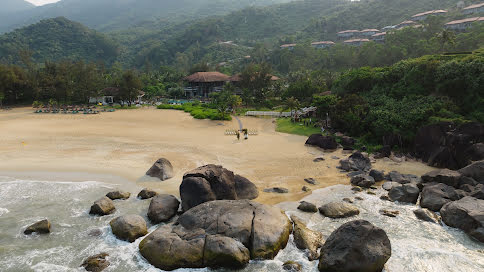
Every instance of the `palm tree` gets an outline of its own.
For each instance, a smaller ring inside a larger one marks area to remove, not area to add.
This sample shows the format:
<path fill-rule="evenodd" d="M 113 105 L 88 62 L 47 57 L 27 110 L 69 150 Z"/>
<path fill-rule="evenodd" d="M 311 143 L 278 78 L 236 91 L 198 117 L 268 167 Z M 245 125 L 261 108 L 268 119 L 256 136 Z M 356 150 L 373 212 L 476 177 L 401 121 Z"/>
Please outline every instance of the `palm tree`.
<path fill-rule="evenodd" d="M 291 121 L 293 118 L 293 114 L 294 110 L 296 110 L 300 107 L 300 103 L 296 98 L 292 97 L 288 98 L 287 98 L 283 107 L 281 111 L 282 112 L 288 109 L 290 110 L 291 114 Z"/>

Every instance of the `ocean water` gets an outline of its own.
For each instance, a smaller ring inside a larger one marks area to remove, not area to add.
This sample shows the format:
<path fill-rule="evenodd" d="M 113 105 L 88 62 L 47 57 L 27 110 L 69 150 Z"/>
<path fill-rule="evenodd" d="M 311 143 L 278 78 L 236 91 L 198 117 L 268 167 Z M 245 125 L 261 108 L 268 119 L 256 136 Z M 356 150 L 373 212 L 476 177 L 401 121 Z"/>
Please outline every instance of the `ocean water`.
<path fill-rule="evenodd" d="M 22 180 L 9 177 L 0 177 L 0 272 L 33 271 L 85 271 L 79 266 L 85 258 L 103 252 L 108 253 L 111 264 L 105 271 L 160 271 L 145 261 L 138 251 L 138 246 L 142 238 L 130 243 L 116 239 L 110 230 L 109 221 L 118 216 L 125 214 L 138 214 L 144 216 L 147 221 L 146 214 L 150 200 L 137 200 L 136 195 L 142 188 L 133 185 L 105 183 L 97 181 L 73 182 Z M 387 271 L 470 271 L 484 271 L 484 245 L 469 239 L 462 231 L 417 220 L 411 211 L 417 207 L 380 201 L 379 197 L 360 193 L 365 200 L 354 202 L 361 210 L 361 215 L 350 219 L 332 220 L 317 214 L 311 215 L 298 212 L 296 208 L 299 203 L 280 203 L 280 207 L 286 210 L 288 215 L 296 214 L 306 222 L 310 228 L 320 231 L 326 236 L 342 224 L 353 219 L 365 219 L 386 230 L 392 243 L 392 257 L 387 264 Z M 303 266 L 303 271 L 317 272 L 317 261 L 309 262 L 305 257 L 305 253 L 294 246 L 292 238 L 287 247 L 279 253 L 275 260 L 265 261 L 253 261 L 242 271 L 246 272 L 283 271 L 282 264 L 289 260 L 300 262 Z M 117 211 L 112 215 L 101 217 L 94 217 L 87 214 L 93 202 L 116 188 L 132 192 L 131 198 L 125 201 L 115 201 Z M 319 204 L 354 196 L 348 186 L 335 186 L 325 189 L 317 190 L 305 200 Z M 27 236 L 22 233 L 27 226 L 45 218 L 52 222 L 52 232 L 48 235 L 37 235 Z M 377 212 L 382 208 L 401 211 L 397 218 L 390 218 L 382 216 Z M 213 271 L 209 269 L 179 269 L 178 272 Z M 150 232 L 159 226 L 148 225 Z M 97 237 L 94 232 L 101 233 Z"/>

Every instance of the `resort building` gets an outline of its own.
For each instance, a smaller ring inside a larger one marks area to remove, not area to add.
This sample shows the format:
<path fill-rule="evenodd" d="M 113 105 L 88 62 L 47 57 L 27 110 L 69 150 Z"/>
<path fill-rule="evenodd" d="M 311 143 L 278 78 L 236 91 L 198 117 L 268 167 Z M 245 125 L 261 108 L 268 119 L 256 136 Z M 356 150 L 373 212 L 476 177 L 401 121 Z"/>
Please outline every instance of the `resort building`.
<path fill-rule="evenodd" d="M 344 41 L 344 44 L 356 46 L 360 46 L 366 43 L 371 41 L 368 39 L 350 39 L 352 40 L 348 40 Z"/>
<path fill-rule="evenodd" d="M 320 42 L 315 42 L 311 43 L 311 46 L 315 48 L 328 48 L 334 45 L 335 43 L 331 41 L 318 41 Z"/>
<path fill-rule="evenodd" d="M 371 36 L 376 34 L 380 32 L 378 29 L 365 29 L 361 31 L 360 31 L 359 35 L 363 37 L 371 37 Z"/>
<path fill-rule="evenodd" d="M 280 48 L 283 49 L 293 50 L 294 48 L 297 44 L 283 44 L 285 45 L 281 45 Z"/>
<path fill-rule="evenodd" d="M 346 31 L 341 31 L 337 33 L 337 36 L 340 38 L 351 38 L 356 36 L 361 32 L 357 30 L 344 30 Z"/>
<path fill-rule="evenodd" d="M 484 13 L 484 1 L 483 3 L 477 4 L 472 5 L 464 8 L 462 12 L 465 14 L 483 13 Z"/>
<path fill-rule="evenodd" d="M 395 28 L 396 29 L 401 29 L 407 27 L 412 26 L 416 24 L 416 22 L 409 20 L 402 22 L 396 25 Z"/>
<path fill-rule="evenodd" d="M 371 36 L 371 40 L 375 41 L 376 42 L 381 42 L 381 43 L 385 41 L 386 33 L 387 32 L 380 32 L 382 33 L 378 33 Z"/>
<path fill-rule="evenodd" d="M 412 15 L 412 20 L 416 21 L 420 21 L 425 20 L 431 15 L 440 15 L 445 14 L 449 11 L 443 10 L 431 10 L 433 11 L 429 11 L 417 14 L 413 16 Z"/>
<path fill-rule="evenodd" d="M 219 72 L 198 72 L 184 78 L 185 81 L 188 82 L 188 86 L 184 88 L 185 92 L 185 95 L 187 98 L 196 97 L 208 98 L 210 93 L 215 92 L 219 92 L 223 90 L 223 86 L 229 81 L 230 77 L 226 75 Z"/>
<path fill-rule="evenodd" d="M 475 18 L 470 18 L 459 20 L 452 21 L 446 24 L 445 24 L 444 28 L 452 30 L 461 31 L 463 31 L 467 29 L 473 25 L 475 23 L 484 22 L 484 17 L 473 17 Z"/>

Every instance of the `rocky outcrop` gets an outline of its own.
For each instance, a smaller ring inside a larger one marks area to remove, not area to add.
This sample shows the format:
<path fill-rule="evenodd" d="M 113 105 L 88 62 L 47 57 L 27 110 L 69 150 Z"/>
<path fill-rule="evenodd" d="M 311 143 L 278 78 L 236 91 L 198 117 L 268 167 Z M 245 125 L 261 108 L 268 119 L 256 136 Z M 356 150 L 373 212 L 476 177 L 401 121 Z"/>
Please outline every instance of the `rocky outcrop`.
<path fill-rule="evenodd" d="M 446 225 L 464 230 L 467 234 L 479 241 L 484 243 L 484 200 L 477 199 L 472 197 L 465 197 L 460 200 L 448 203 L 444 205 L 440 211 L 442 216 L 442 219 Z"/>
<path fill-rule="evenodd" d="M 447 169 L 438 169 L 425 174 L 422 177 L 423 182 L 428 183 L 442 183 L 455 188 L 458 188 L 461 175 L 459 172 Z"/>
<path fill-rule="evenodd" d="M 163 270 L 172 270 L 180 268 L 222 267 L 227 268 L 237 268 L 248 263 L 247 252 L 249 252 L 250 259 L 273 259 L 280 250 L 286 246 L 293 226 L 287 217 L 280 209 L 247 200 L 218 200 L 203 203 L 189 210 L 179 217 L 173 227 L 167 226 L 162 226 L 146 237 L 139 245 L 140 251 L 144 258 L 153 265 Z M 207 240 L 212 243 L 208 248 Z"/>
<path fill-rule="evenodd" d="M 318 208 L 312 203 L 307 202 L 305 201 L 301 201 L 297 209 L 303 211 L 303 212 L 314 213 L 318 212 Z"/>
<path fill-rule="evenodd" d="M 110 262 L 105 258 L 109 256 L 107 253 L 101 253 L 87 258 L 81 265 L 86 271 L 95 272 L 100 272 L 107 268 L 110 264 Z"/>
<path fill-rule="evenodd" d="M 316 146 L 326 150 L 336 150 L 338 145 L 334 137 L 330 136 L 324 136 L 321 134 L 312 134 L 307 140 L 305 144 L 308 145 Z"/>
<path fill-rule="evenodd" d="M 298 263 L 293 261 L 288 261 L 283 264 L 283 269 L 284 271 L 293 272 L 298 272 L 302 271 L 302 267 L 301 264 Z"/>
<path fill-rule="evenodd" d="M 417 202 L 420 192 L 419 188 L 416 185 L 412 184 L 405 184 L 398 186 L 394 187 L 390 190 L 388 195 L 391 201 L 395 201 L 405 203 L 417 203 Z"/>
<path fill-rule="evenodd" d="M 336 271 L 377 272 L 381 272 L 385 264 L 391 256 L 391 246 L 390 241 L 385 231 L 364 220 L 356 220 L 344 224 L 331 234 L 321 249 L 321 256 L 319 264 L 319 271 L 323 272 Z"/>
<path fill-rule="evenodd" d="M 172 178 L 174 176 L 173 167 L 170 161 L 164 158 L 159 158 L 154 164 L 146 173 L 146 175 L 160 179 L 162 181 Z"/>
<path fill-rule="evenodd" d="M 392 188 L 400 186 L 401 184 L 396 182 L 388 181 L 389 182 L 385 182 L 382 186 L 383 189 L 387 191 L 390 191 Z"/>
<path fill-rule="evenodd" d="M 140 192 L 137 197 L 141 199 L 148 199 L 152 198 L 158 194 L 157 192 L 149 189 L 147 189 L 146 188 L 141 191 Z"/>
<path fill-rule="evenodd" d="M 308 250 L 308 258 L 310 261 L 315 260 L 319 258 L 319 254 L 318 250 L 323 244 L 323 237 L 321 233 L 314 231 L 310 230 L 298 217 L 292 215 L 291 219 L 294 224 L 293 236 L 296 247 L 302 250 Z"/>
<path fill-rule="evenodd" d="M 129 198 L 131 194 L 128 192 L 118 191 L 114 191 L 106 194 L 106 198 L 107 197 L 112 200 L 125 200 Z"/>
<path fill-rule="evenodd" d="M 323 215 L 327 217 L 334 218 L 344 218 L 353 216 L 358 215 L 360 211 L 357 207 L 348 203 L 340 202 L 331 202 L 321 206 L 318 211 Z"/>
<path fill-rule="evenodd" d="M 94 202 L 90 209 L 90 214 L 94 215 L 98 215 L 102 216 L 110 214 L 114 212 L 115 208 L 114 204 L 112 200 L 105 196 L 105 197 L 102 198 Z"/>
<path fill-rule="evenodd" d="M 388 173 L 385 178 L 386 179 L 390 181 L 395 182 L 402 184 L 413 183 L 418 185 L 422 183 L 422 179 L 419 177 L 415 175 L 409 174 L 402 174 L 396 171 L 392 171 Z"/>
<path fill-rule="evenodd" d="M 240 176 L 236 177 L 233 172 L 226 169 L 221 166 L 210 164 L 211 165 L 206 165 L 185 173 L 182 183 L 180 186 L 180 194 L 182 202 L 182 207 L 184 211 L 203 203 L 215 200 L 233 200 L 249 198 L 251 199 L 258 196 L 257 187 L 248 180 Z M 240 197 L 238 194 L 238 190 L 240 190 Z"/>
<path fill-rule="evenodd" d="M 422 208 L 426 208 L 432 211 L 437 212 L 442 208 L 442 206 L 449 202 L 457 200 L 459 198 L 454 188 L 450 186 L 441 183 L 425 186 L 422 192 L 421 197 L 420 204 Z"/>
<path fill-rule="evenodd" d="M 374 178 L 368 175 L 362 174 L 352 177 L 350 181 L 352 185 L 353 185 L 365 188 L 369 188 L 375 184 L 375 182 Z"/>
<path fill-rule="evenodd" d="M 379 171 L 374 169 L 372 169 L 369 174 L 369 176 L 374 177 L 372 178 L 376 181 L 374 182 L 379 182 L 384 180 L 385 178 L 384 172 L 383 171 Z"/>
<path fill-rule="evenodd" d="M 473 163 L 468 166 L 461 169 L 458 172 L 464 176 L 467 177 L 471 178 L 476 181 L 482 184 L 484 184 L 484 160 L 480 161 L 478 161 Z"/>
<path fill-rule="evenodd" d="M 252 200 L 257 198 L 259 194 L 257 186 L 246 178 L 242 176 L 238 175 L 235 175 L 234 179 L 235 183 L 235 188 L 237 195 L 238 199 L 247 199 Z"/>
<path fill-rule="evenodd" d="M 473 161 L 484 159 L 484 153 L 482 152 L 480 143 L 484 142 L 484 125 L 479 123 L 468 123 L 458 126 L 454 124 L 444 122 L 423 127 L 418 131 L 415 140 L 415 152 L 422 160 L 430 165 L 442 168 L 459 169 L 468 165 Z"/>
<path fill-rule="evenodd" d="M 366 172 L 370 170 L 371 168 L 371 162 L 368 156 L 359 152 L 356 152 L 351 155 L 350 155 L 348 159 L 340 161 L 340 168 L 345 171 L 361 171 Z"/>
<path fill-rule="evenodd" d="M 137 215 L 124 215 L 126 216 L 121 216 L 114 219 L 110 222 L 110 224 L 113 234 L 119 239 L 124 240 L 130 242 L 134 242 L 138 238 L 143 236 L 147 234 L 147 228 L 145 220 L 141 216 Z"/>
<path fill-rule="evenodd" d="M 51 223 L 46 219 L 44 219 L 29 226 L 24 230 L 24 234 L 29 235 L 33 233 L 43 234 L 47 234 L 50 233 L 51 225 Z"/>
<path fill-rule="evenodd" d="M 413 211 L 416 217 L 421 220 L 424 221 L 439 224 L 440 220 L 439 216 L 433 212 L 427 209 L 418 209 Z"/>
<path fill-rule="evenodd" d="M 176 215 L 179 208 L 180 203 L 177 198 L 171 195 L 162 194 L 156 196 L 152 198 L 148 211 L 148 217 L 153 224 L 158 224 L 162 222 L 166 222 Z"/>

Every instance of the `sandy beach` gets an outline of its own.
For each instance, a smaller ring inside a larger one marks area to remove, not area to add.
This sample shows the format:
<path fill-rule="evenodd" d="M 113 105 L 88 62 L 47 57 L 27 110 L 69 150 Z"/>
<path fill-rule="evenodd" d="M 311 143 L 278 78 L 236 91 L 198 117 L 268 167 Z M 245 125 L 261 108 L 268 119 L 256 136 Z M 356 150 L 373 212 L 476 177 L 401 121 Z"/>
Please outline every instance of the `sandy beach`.
<path fill-rule="evenodd" d="M 222 165 L 238 174 L 245 176 L 255 183 L 261 191 L 265 188 L 278 186 L 288 188 L 290 193 L 281 195 L 261 192 L 257 201 L 270 204 L 301 199 L 309 194 L 301 191 L 303 185 L 316 189 L 338 184 L 349 184 L 348 178 L 336 168 L 339 160 L 331 157 L 343 158 L 347 156 L 340 151 L 326 153 L 317 148 L 304 146 L 306 137 L 277 133 L 272 119 L 241 117 L 245 128 L 258 131 L 259 135 L 238 141 L 235 136 L 225 136 L 225 130 L 238 128 L 237 120 L 225 121 L 195 120 L 186 112 L 146 108 L 134 110 L 119 110 L 115 112 L 96 115 L 34 114 L 32 108 L 19 108 L 8 111 L 0 111 L 0 175 L 42 175 L 47 179 L 53 179 L 70 173 L 70 180 L 92 180 L 95 176 L 107 178 L 102 181 L 117 182 L 115 176 L 143 187 L 158 189 L 170 194 L 178 195 L 178 188 L 185 172 L 202 165 L 212 163 Z M 162 182 L 153 180 L 143 175 L 160 156 L 169 159 L 174 166 L 175 178 Z M 398 164 L 387 160 L 380 160 L 374 164 L 374 168 L 388 171 L 392 170 L 420 175 L 433 169 L 419 162 L 406 162 Z M 320 185 L 308 185 L 303 178 L 315 178 Z M 313 162 L 314 158 L 322 154 L 326 159 L 322 162 Z"/>

